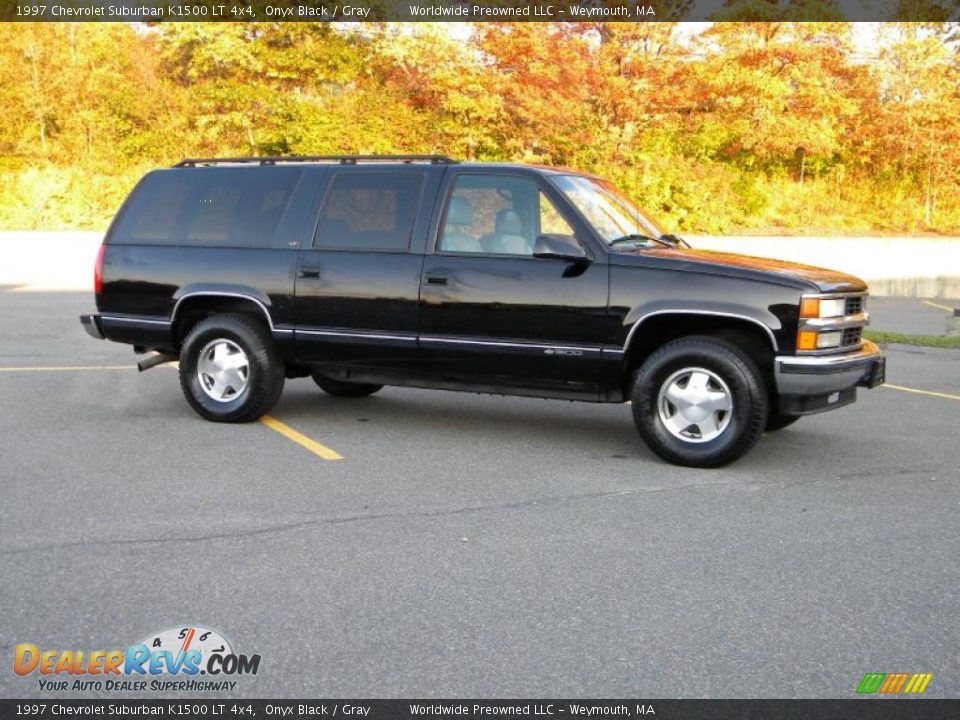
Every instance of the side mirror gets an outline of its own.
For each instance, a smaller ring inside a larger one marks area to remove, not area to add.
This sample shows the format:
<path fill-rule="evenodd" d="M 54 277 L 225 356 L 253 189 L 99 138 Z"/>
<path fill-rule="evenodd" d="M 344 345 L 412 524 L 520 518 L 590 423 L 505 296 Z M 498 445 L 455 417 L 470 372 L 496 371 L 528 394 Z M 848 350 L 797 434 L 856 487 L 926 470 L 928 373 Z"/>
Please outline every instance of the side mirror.
<path fill-rule="evenodd" d="M 579 263 L 589 262 L 589 258 L 585 251 L 573 236 L 558 234 L 545 234 L 537 237 L 533 253 L 533 257 L 544 259 L 556 259 Z"/>

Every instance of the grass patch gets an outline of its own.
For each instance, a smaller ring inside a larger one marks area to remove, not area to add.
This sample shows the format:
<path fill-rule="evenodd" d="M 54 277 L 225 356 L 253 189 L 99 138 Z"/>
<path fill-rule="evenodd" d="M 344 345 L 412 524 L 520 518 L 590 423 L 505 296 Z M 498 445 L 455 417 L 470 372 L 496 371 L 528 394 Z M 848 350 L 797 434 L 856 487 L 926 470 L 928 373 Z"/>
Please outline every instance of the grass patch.
<path fill-rule="evenodd" d="M 869 330 L 864 332 L 864 337 L 879 344 L 888 344 L 892 343 L 916 346 L 955 349 L 960 349 L 960 336 L 945 336 L 917 335 Z"/>

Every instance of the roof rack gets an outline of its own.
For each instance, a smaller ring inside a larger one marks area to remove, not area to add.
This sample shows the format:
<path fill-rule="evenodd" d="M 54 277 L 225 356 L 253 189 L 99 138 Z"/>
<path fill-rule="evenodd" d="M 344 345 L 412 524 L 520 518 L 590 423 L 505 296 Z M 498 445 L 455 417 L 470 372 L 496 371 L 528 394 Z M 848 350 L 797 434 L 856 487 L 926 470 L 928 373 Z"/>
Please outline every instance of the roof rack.
<path fill-rule="evenodd" d="M 222 164 L 248 164 L 275 165 L 279 163 L 305 163 L 336 162 L 342 165 L 354 165 L 360 162 L 400 162 L 404 163 L 427 162 L 434 164 L 459 164 L 457 160 L 441 155 L 320 155 L 318 156 L 271 156 L 249 157 L 219 158 L 195 158 L 185 159 L 172 167 L 179 168 L 217 165 Z"/>

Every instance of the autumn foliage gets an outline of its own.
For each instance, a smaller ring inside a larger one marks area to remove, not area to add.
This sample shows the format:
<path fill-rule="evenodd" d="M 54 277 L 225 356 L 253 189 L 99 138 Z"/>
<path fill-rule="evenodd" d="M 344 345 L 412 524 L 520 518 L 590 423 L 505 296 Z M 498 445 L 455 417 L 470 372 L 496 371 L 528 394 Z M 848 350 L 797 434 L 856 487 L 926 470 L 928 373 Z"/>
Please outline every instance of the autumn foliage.
<path fill-rule="evenodd" d="M 0 27 L 0 103 L 5 117 L 0 127 L 0 228 L 102 228 L 142 171 L 187 157 L 217 155 L 437 152 L 465 159 L 537 162 L 589 170 L 613 180 L 673 229 L 690 232 L 960 232 L 960 52 L 950 24 L 859 26 L 843 23 L 720 23 L 697 28 L 665 23 L 397 24 L 164 24 L 147 28 L 118 24 L 5 24 Z"/>

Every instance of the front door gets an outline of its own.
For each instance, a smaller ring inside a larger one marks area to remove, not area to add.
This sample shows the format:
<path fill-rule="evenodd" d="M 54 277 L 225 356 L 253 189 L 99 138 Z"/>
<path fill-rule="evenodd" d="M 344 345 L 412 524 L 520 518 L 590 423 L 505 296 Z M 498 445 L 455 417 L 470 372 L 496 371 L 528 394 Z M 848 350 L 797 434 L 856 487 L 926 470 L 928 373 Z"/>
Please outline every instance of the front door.
<path fill-rule="evenodd" d="M 584 263 L 533 257 L 537 235 L 551 233 L 576 237 L 576 221 L 557 192 L 534 173 L 497 173 L 463 170 L 449 176 L 439 226 L 425 256 L 420 291 L 420 351 L 423 369 L 436 380 L 466 382 L 479 387 L 543 390 L 570 397 L 597 394 L 603 319 L 607 307 L 608 269 L 604 259 Z"/>

